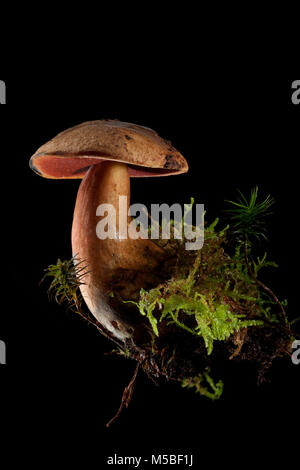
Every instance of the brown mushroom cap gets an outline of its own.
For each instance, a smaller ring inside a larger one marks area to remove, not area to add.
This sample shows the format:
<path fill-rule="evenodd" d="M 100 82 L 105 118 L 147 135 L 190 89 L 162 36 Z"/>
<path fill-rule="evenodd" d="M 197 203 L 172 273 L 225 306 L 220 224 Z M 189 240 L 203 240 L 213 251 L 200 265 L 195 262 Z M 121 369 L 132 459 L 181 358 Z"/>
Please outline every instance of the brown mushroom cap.
<path fill-rule="evenodd" d="M 188 172 L 188 165 L 184 157 L 167 141 L 161 138 L 156 132 L 149 128 L 115 120 L 99 120 L 85 122 L 61 133 L 37 150 L 30 160 L 30 167 L 42 177 L 54 179 L 82 179 L 91 166 L 108 160 L 122 162 L 128 164 L 130 177 L 157 176 L 164 176 Z"/>

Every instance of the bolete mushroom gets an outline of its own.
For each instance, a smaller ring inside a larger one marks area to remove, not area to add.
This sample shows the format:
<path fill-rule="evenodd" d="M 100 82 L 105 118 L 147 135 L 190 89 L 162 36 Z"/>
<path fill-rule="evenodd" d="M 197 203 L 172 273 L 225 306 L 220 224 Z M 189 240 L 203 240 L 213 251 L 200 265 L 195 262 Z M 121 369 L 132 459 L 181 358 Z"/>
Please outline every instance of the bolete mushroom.
<path fill-rule="evenodd" d="M 131 321 L 125 318 L 111 306 L 109 295 L 112 289 L 112 283 L 118 277 L 127 272 L 126 282 L 142 283 L 145 275 L 149 275 L 164 258 L 164 251 L 148 239 L 134 239 L 123 237 L 124 224 L 119 225 L 119 218 L 125 220 L 125 226 L 130 220 L 128 213 L 130 197 L 130 177 L 164 176 L 183 173 L 189 169 L 183 156 L 168 142 L 159 137 L 157 133 L 148 128 L 115 120 L 100 120 L 83 123 L 61 133 L 37 150 L 30 160 L 30 168 L 42 177 L 53 179 L 83 179 L 79 188 L 74 214 L 72 232 L 72 251 L 78 262 L 83 260 L 87 267 L 83 283 L 80 287 L 84 299 L 90 311 L 106 330 L 116 338 L 123 341 L 133 336 L 134 327 Z M 99 218 L 96 213 L 100 204 L 111 204 L 116 209 L 116 232 L 113 238 L 101 239 L 96 235 L 96 228 Z M 119 196 L 127 196 L 127 206 L 119 213 Z"/>

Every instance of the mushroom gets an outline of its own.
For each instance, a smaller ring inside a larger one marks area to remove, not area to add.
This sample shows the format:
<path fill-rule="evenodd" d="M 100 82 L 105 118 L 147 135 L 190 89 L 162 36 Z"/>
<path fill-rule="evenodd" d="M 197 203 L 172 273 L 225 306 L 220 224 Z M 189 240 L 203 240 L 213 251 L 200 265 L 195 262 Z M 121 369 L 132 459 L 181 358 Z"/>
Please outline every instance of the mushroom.
<path fill-rule="evenodd" d="M 77 261 L 83 261 L 87 267 L 84 277 L 84 282 L 80 287 L 83 298 L 91 313 L 112 336 L 123 341 L 134 336 L 135 329 L 134 322 L 118 312 L 111 304 L 109 295 L 114 281 L 123 276 L 123 288 L 134 286 L 141 286 L 165 258 L 165 252 L 150 240 L 140 238 L 136 239 L 126 238 L 123 222 L 119 227 L 119 219 L 128 224 L 130 220 L 128 213 L 130 198 L 130 177 L 166 176 L 183 173 L 189 169 L 183 156 L 168 142 L 159 137 L 157 133 L 148 128 L 115 120 L 101 120 L 83 123 L 61 133 L 37 150 L 30 160 L 30 168 L 42 177 L 53 179 L 83 179 L 79 188 L 75 207 L 72 230 L 72 252 Z M 112 204 L 116 211 L 116 232 L 113 239 L 101 239 L 97 236 L 96 227 L 99 220 L 97 209 L 100 204 Z M 127 207 L 119 209 L 119 196 L 127 196 Z"/>

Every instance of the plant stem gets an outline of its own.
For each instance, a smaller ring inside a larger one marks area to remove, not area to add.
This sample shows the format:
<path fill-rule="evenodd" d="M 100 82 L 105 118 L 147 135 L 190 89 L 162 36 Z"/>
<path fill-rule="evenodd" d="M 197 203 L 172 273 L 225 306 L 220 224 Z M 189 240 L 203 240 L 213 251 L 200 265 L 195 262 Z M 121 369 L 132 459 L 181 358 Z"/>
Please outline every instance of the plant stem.
<path fill-rule="evenodd" d="M 285 310 L 283 306 L 273 291 L 262 282 L 259 280 L 257 278 L 254 274 L 251 268 L 248 257 L 248 241 L 246 237 L 245 242 L 245 259 L 247 267 L 250 277 L 254 280 L 256 284 L 265 290 L 273 299 L 280 309 L 280 310 L 285 321 L 287 321 L 287 316 Z"/>

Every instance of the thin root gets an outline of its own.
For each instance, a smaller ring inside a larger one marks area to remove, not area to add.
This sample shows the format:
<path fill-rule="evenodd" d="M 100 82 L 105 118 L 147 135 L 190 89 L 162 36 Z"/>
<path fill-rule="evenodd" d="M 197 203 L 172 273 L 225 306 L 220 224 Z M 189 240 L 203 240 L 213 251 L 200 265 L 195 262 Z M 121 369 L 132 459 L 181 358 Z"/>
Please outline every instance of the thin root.
<path fill-rule="evenodd" d="M 127 387 L 125 387 L 119 409 L 115 416 L 106 424 L 106 427 L 110 427 L 111 424 L 117 420 L 121 413 L 124 407 L 124 405 L 127 409 L 132 398 L 133 393 L 135 384 L 139 369 L 140 365 L 138 362 L 133 376 Z"/>

